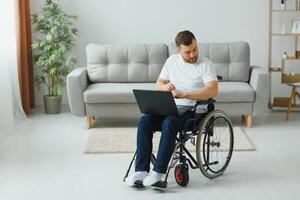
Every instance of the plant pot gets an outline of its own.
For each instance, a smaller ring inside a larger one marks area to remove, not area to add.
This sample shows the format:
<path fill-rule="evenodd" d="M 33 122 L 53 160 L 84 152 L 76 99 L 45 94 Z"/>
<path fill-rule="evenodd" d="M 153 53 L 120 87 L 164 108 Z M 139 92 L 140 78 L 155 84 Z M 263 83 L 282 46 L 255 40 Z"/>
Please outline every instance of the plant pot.
<path fill-rule="evenodd" d="M 59 114 L 61 109 L 62 96 L 61 95 L 57 96 L 54 96 L 44 95 L 44 103 L 45 113 L 50 114 Z"/>

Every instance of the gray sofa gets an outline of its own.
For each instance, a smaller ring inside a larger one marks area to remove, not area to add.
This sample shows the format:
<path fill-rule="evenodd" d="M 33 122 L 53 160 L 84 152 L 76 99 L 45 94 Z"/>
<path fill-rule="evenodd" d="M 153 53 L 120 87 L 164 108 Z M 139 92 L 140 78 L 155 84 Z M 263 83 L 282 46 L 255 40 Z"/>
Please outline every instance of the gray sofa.
<path fill-rule="evenodd" d="M 67 77 L 67 88 L 69 101 L 71 112 L 78 116 L 86 116 L 88 129 L 92 127 L 92 121 L 94 116 L 102 118 L 128 117 L 132 118 L 141 116 L 131 89 L 153 89 L 156 81 L 165 62 L 169 55 L 176 53 L 175 44 L 143 44 L 126 46 L 90 44 L 86 49 L 87 55 L 87 67 L 79 68 L 74 69 Z M 219 82 L 219 92 L 216 98 L 216 107 L 223 110 L 231 115 L 238 115 L 243 116 L 248 127 L 252 127 L 252 117 L 261 114 L 267 110 L 270 91 L 270 78 L 268 73 L 258 67 L 250 66 L 250 52 L 249 45 L 245 42 L 237 42 L 233 43 L 220 43 L 198 44 L 200 54 L 207 57 L 214 62 L 217 74 L 223 77 L 223 80 Z"/>

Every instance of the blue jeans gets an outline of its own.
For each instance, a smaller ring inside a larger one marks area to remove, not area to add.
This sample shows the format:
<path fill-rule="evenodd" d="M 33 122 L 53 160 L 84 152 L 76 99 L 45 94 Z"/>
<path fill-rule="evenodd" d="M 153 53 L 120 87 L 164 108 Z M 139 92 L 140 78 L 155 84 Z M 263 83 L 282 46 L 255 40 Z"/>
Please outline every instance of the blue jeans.
<path fill-rule="evenodd" d="M 166 173 L 168 166 L 170 160 L 175 146 L 176 140 L 176 136 L 178 132 L 184 129 L 184 125 L 187 120 L 193 118 L 193 111 L 189 111 L 181 116 L 162 116 L 147 114 L 144 115 L 139 119 L 137 129 L 137 143 L 136 160 L 135 171 L 150 171 L 150 163 L 152 151 L 152 141 L 153 135 L 155 131 L 161 131 L 161 134 L 157 156 L 157 159 L 154 166 L 153 170 L 160 173 Z"/>

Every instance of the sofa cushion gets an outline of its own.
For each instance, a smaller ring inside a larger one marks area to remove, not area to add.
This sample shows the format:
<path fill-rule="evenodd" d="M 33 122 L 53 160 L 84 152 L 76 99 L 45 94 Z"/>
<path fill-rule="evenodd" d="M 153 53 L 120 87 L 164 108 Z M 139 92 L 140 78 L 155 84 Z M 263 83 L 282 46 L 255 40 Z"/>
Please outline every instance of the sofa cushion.
<path fill-rule="evenodd" d="M 247 83 L 243 82 L 219 82 L 219 91 L 217 97 L 214 99 L 218 102 L 223 102 L 221 103 L 227 102 L 253 102 L 255 98 L 255 92 L 253 88 Z"/>
<path fill-rule="evenodd" d="M 132 90 L 135 89 L 141 89 L 154 90 L 155 86 L 155 83 L 126 83 L 128 84 L 120 83 L 97 83 L 95 84 L 90 84 L 84 93 L 84 102 L 87 103 L 136 103 Z M 248 83 L 240 82 L 219 82 L 219 92 L 216 98 L 215 98 L 217 102 L 253 102 L 255 97 L 255 92 Z"/>
<path fill-rule="evenodd" d="M 134 89 L 139 89 L 154 90 L 155 88 L 155 83 L 125 83 L 127 84 L 121 83 L 95 83 L 97 84 L 92 84 L 88 86 L 84 93 L 84 102 L 87 103 L 136 103 L 136 101 L 134 95 L 132 91 Z"/>
<path fill-rule="evenodd" d="M 217 75 L 222 76 L 224 81 L 238 81 L 247 82 L 249 81 L 250 65 L 250 49 L 248 43 L 244 42 L 236 42 L 232 43 L 199 43 L 198 45 L 199 51 L 199 55 L 204 56 L 210 59 L 215 65 Z M 176 54 L 176 45 L 173 43 L 168 46 L 169 55 Z"/>
<path fill-rule="evenodd" d="M 168 50 L 166 44 L 155 44 L 143 45 L 143 44 L 127 46 L 109 45 L 89 44 L 86 49 L 87 55 L 87 64 L 88 74 L 90 81 L 95 83 L 104 82 L 139 82 L 143 83 L 148 82 L 154 82 L 156 81 L 165 62 L 168 56 Z"/>

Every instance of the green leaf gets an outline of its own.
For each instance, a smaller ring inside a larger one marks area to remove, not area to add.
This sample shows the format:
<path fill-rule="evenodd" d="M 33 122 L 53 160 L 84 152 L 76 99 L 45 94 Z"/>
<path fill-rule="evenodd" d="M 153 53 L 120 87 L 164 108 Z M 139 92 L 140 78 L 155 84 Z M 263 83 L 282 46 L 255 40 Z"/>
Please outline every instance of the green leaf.
<path fill-rule="evenodd" d="M 60 88 L 64 86 L 65 82 L 65 78 L 71 70 L 73 65 L 76 61 L 69 53 L 74 45 L 75 37 L 78 36 L 78 29 L 74 26 L 74 22 L 77 18 L 77 16 L 67 14 L 60 8 L 58 3 L 55 3 L 51 0 L 46 0 L 40 12 L 32 14 L 31 17 L 32 22 L 38 32 L 40 38 L 32 42 L 33 58 L 34 65 L 39 73 L 38 77 L 35 78 L 36 85 L 46 84 L 50 95 L 58 95 Z M 54 77 L 53 83 L 49 84 L 48 79 L 49 76 Z"/>

